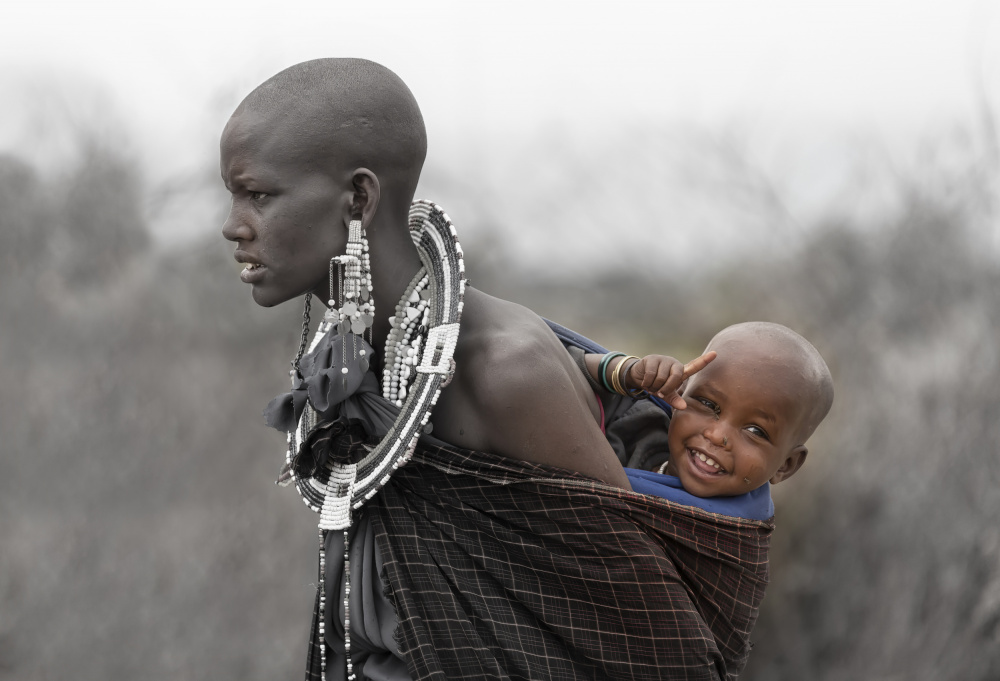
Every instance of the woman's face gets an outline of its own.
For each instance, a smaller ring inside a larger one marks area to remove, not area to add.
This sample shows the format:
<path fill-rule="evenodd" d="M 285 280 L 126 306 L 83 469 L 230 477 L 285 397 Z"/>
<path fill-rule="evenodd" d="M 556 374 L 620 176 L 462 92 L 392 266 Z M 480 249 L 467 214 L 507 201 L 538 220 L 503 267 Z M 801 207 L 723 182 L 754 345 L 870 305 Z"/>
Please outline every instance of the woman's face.
<path fill-rule="evenodd" d="M 333 177 L 314 160 L 289 122 L 269 119 L 259 114 L 239 113 L 232 117 L 223 132 L 220 145 L 222 179 L 232 198 L 231 210 L 222 230 L 224 238 L 236 243 L 235 260 L 247 264 L 240 276 L 243 281 L 251 285 L 253 298 L 260 306 L 269 307 L 311 291 L 325 301 L 329 296 L 329 259 L 344 252 L 347 238 L 345 208 L 350 200 L 350 192 L 342 189 Z"/>

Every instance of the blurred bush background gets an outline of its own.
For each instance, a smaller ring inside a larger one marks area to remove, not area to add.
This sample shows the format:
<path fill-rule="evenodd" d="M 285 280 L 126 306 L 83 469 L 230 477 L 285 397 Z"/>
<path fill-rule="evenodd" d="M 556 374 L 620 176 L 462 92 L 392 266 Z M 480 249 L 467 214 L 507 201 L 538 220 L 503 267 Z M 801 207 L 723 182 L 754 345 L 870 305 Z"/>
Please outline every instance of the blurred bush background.
<path fill-rule="evenodd" d="M 945 679 L 1000 680 L 1000 523 L 1000 372 L 1000 172 L 993 112 L 985 105 L 979 122 L 930 130 L 897 142 L 848 135 L 792 144 L 784 162 L 768 163 L 774 142 L 756 130 L 642 125 L 609 129 L 543 130 L 508 139 L 485 136 L 470 146 L 435 138 L 418 196 L 440 201 L 460 229 L 474 286 L 516 301 L 617 349 L 692 357 L 724 325 L 755 318 L 782 322 L 808 336 L 828 360 L 836 380 L 837 404 L 813 441 L 808 464 L 793 481 L 774 489 L 778 510 L 769 587 L 745 678 L 751 681 Z M 167 182 L 148 180 L 127 132 L 108 125 L 116 112 L 100 108 L 99 114 L 60 129 L 64 145 L 57 164 L 21 152 L 0 154 L 0 669 L 0 679 L 297 679 L 302 669 L 315 577 L 315 519 L 291 490 L 274 487 L 284 440 L 261 424 L 260 410 L 287 382 L 287 364 L 297 344 L 300 310 L 294 301 L 269 311 L 255 307 L 217 227 L 227 206 L 208 140 L 205 162 Z M 811 205 L 796 183 L 806 173 L 832 165 L 848 180 L 835 201 Z M 173 239 L 167 226 L 178 215 L 203 227 L 195 238 Z"/>

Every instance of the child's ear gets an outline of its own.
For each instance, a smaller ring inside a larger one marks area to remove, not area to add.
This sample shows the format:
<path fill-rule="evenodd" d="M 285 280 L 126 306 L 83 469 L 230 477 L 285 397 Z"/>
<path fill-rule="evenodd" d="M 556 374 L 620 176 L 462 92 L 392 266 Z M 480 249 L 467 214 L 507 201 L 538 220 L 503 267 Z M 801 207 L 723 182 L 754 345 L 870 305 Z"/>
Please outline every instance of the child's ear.
<path fill-rule="evenodd" d="M 808 453 L 807 448 L 803 445 L 799 445 L 790 452 L 781 466 L 770 480 L 770 484 L 776 484 L 790 477 L 801 468 L 805 461 Z"/>

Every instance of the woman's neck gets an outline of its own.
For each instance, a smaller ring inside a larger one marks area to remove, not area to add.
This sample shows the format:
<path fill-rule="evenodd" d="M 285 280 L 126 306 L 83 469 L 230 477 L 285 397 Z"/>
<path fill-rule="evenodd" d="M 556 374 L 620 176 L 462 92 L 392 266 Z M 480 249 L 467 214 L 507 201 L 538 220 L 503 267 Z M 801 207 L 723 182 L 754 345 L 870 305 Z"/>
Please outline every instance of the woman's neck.
<path fill-rule="evenodd" d="M 381 362 L 387 337 L 391 328 L 389 319 L 395 315 L 396 308 L 407 287 L 422 265 L 418 253 L 409 238 L 409 230 L 404 228 L 403 234 L 407 240 L 404 244 L 389 242 L 369 238 L 371 261 L 372 291 L 375 308 L 375 322 L 373 328 L 373 347 L 377 356 Z"/>

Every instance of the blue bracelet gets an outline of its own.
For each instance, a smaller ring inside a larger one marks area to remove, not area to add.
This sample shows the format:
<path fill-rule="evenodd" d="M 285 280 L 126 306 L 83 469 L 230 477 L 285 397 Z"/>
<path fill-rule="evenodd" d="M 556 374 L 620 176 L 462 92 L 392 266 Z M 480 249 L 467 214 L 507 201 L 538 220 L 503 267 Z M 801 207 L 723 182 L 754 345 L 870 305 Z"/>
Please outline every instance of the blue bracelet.
<path fill-rule="evenodd" d="M 602 359 L 599 365 L 599 375 L 600 381 L 604 388 L 609 392 L 615 392 L 606 380 L 606 370 L 609 363 L 612 359 L 619 357 L 625 357 L 626 353 L 616 351 L 607 353 Z"/>

